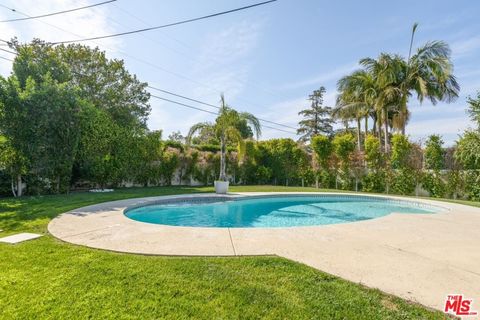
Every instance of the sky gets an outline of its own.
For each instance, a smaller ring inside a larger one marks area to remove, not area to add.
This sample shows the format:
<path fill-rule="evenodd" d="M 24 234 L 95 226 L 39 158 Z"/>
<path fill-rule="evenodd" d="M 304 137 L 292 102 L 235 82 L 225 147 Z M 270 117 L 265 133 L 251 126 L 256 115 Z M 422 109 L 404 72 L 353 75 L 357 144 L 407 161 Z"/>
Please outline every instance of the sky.
<path fill-rule="evenodd" d="M 153 86 L 212 104 L 218 104 L 223 92 L 228 104 L 239 110 L 250 112 L 260 118 L 295 127 L 300 119 L 297 112 L 309 106 L 306 99 L 311 92 L 321 86 L 326 88 L 325 105 L 334 106 L 337 80 L 359 67 L 358 62 L 361 58 L 378 56 L 382 52 L 407 55 L 411 29 L 414 22 L 419 23 L 413 48 L 432 40 L 444 40 L 450 45 L 456 75 L 461 87 L 460 97 L 450 104 L 440 103 L 434 106 L 427 102 L 420 104 L 414 96 L 408 101 L 412 115 L 406 132 L 414 141 L 423 141 L 431 134 L 441 134 L 447 145 L 452 145 L 464 130 L 473 126 L 466 112 L 466 99 L 480 90 L 480 2 L 463 0 L 455 1 L 434 0 L 414 1 L 369 1 L 279 0 L 274 3 L 227 15 L 155 31 L 87 42 L 88 45 L 100 47 L 111 58 L 123 59 L 128 70 L 139 78 Z M 257 0 L 204 1 L 188 0 L 136 1 L 118 0 L 109 4 L 69 13 L 40 19 L 0 23 L 1 40 L 16 36 L 22 42 L 27 42 L 36 37 L 50 42 L 83 38 L 127 31 L 188 19 L 255 3 Z M 152 111 L 147 125 L 152 130 L 162 130 L 165 138 L 173 131 L 180 131 L 184 136 L 193 123 L 214 120 L 214 115 L 151 98 Z M 2 0 L 0 4 L 14 8 L 16 12 L 0 7 L 0 20 L 23 17 L 18 12 L 30 15 L 38 15 L 96 3 L 102 1 L 56 0 Z M 296 139 L 295 130 L 264 123 L 285 131 L 263 128 L 262 139 L 285 137 Z M 152 91 L 156 95 L 213 111 L 213 108 Z M 11 70 L 11 62 L 0 60 L 0 74 L 7 77 Z M 11 54 L 0 51 L 0 56 L 12 58 Z"/>

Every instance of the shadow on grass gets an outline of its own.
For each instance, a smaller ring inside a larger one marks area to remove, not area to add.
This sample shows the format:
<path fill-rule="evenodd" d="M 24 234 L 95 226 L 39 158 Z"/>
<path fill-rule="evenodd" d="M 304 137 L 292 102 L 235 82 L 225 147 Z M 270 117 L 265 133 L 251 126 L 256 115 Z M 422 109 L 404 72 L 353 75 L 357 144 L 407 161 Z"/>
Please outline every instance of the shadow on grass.
<path fill-rule="evenodd" d="M 108 201 L 120 200 L 130 198 L 193 193 L 211 192 L 213 189 L 209 187 L 151 187 L 149 188 L 129 188 L 119 189 L 113 192 L 107 193 L 93 193 L 85 192 L 73 193 L 66 195 L 57 195 L 35 196 L 16 198 L 6 198 L 0 199 L 0 229 L 6 231 L 27 230 L 41 232 L 45 232 L 48 222 L 59 214 L 81 207 Z"/>

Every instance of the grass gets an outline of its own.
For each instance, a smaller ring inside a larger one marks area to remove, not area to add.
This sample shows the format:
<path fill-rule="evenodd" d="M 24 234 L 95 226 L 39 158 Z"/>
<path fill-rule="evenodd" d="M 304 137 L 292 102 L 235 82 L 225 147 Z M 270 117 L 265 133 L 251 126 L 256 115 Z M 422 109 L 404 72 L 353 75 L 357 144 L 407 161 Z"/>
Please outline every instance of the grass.
<path fill-rule="evenodd" d="M 189 258 L 131 255 L 102 251 L 64 243 L 48 235 L 39 239 L 15 245 L 0 244 L 0 319 L 29 319 L 33 318 L 68 319 L 154 319 L 163 318 L 178 319 L 189 318 L 212 319 L 287 319 L 445 319 L 443 314 L 363 286 L 352 283 L 289 260 L 277 257 Z M 162 187 L 123 189 L 104 194 L 76 193 L 68 195 L 0 199 L 0 229 L 4 230 L 0 235 L 23 231 L 45 233 L 48 222 L 60 213 L 79 207 L 100 202 L 136 197 L 212 191 L 210 187 Z M 263 186 L 232 187 L 232 191 L 319 191 L 313 188 L 294 188 Z"/>

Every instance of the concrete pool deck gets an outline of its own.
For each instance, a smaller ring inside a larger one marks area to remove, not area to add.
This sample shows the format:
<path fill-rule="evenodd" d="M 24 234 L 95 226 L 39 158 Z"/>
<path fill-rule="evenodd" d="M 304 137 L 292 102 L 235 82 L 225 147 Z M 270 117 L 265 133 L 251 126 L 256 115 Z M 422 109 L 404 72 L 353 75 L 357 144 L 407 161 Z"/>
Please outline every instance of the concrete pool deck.
<path fill-rule="evenodd" d="M 103 203 L 81 208 L 62 214 L 50 222 L 48 229 L 53 236 L 70 243 L 101 249 L 130 253 L 161 255 L 207 256 L 277 255 L 303 263 L 325 272 L 417 302 L 432 308 L 443 309 L 447 294 L 464 294 L 466 298 L 473 299 L 473 309 L 480 312 L 480 209 L 464 205 L 421 199 L 390 196 L 386 197 L 444 207 L 449 210 L 433 214 L 392 214 L 375 219 L 341 224 L 304 227 L 278 228 L 216 228 L 182 227 L 149 224 L 128 219 L 123 213 L 125 208 L 167 199 L 216 196 L 211 194 L 192 194 L 131 199 Z M 306 194 L 311 195 L 316 193 L 237 193 L 231 196 L 286 194 Z M 341 195 L 360 195 L 342 193 Z"/>

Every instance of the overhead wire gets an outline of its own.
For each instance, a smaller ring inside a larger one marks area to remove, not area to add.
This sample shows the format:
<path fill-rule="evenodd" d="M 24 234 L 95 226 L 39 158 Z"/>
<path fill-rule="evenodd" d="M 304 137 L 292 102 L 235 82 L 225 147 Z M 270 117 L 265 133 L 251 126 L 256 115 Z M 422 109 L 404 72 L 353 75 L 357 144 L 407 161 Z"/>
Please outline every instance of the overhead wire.
<path fill-rule="evenodd" d="M 110 0 L 102 2 L 86 6 L 79 7 L 71 9 L 44 14 L 35 16 L 28 16 L 30 17 L 12 19 L 4 20 L 0 21 L 0 23 L 11 22 L 12 22 L 35 19 L 40 18 L 52 16 L 62 14 L 76 11 L 94 7 L 103 5 L 117 1 L 118 0 Z M 2 4 L 0 4 L 0 6 L 14 12 L 18 12 L 14 9 L 8 7 Z"/>
<path fill-rule="evenodd" d="M 265 5 L 274 2 L 278 0 L 269 0 L 267 1 L 261 2 L 250 5 L 228 10 L 211 14 L 189 19 L 179 21 L 162 25 L 145 28 L 139 29 L 123 32 L 107 35 L 86 38 L 74 40 L 70 40 L 54 42 L 51 44 L 63 44 L 75 42 L 81 42 L 108 38 L 121 36 L 138 33 L 160 29 L 174 26 L 184 24 L 215 17 L 228 14 L 235 12 L 244 10 L 259 6 Z"/>

